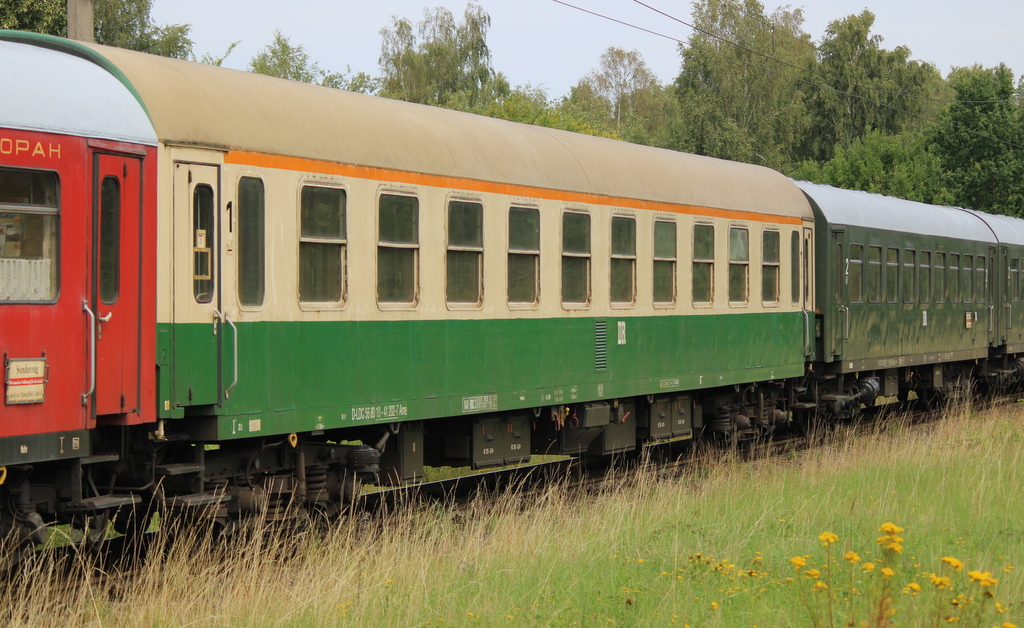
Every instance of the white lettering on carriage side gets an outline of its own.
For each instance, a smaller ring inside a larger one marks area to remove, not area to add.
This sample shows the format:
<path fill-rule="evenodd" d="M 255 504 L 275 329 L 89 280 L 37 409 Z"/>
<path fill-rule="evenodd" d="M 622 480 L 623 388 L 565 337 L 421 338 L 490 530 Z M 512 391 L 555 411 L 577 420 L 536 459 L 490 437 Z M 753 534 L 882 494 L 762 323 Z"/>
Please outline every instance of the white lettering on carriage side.
<path fill-rule="evenodd" d="M 626 345 L 626 321 L 618 321 L 618 345 Z"/>
<path fill-rule="evenodd" d="M 492 411 L 498 409 L 498 399 L 496 394 L 483 395 L 462 398 L 462 412 L 465 413 L 485 411 Z"/>
<path fill-rule="evenodd" d="M 351 412 L 352 420 L 356 421 L 367 420 L 379 420 L 403 417 L 408 415 L 408 407 L 401 404 L 386 404 L 388 405 L 374 406 L 354 407 Z"/>

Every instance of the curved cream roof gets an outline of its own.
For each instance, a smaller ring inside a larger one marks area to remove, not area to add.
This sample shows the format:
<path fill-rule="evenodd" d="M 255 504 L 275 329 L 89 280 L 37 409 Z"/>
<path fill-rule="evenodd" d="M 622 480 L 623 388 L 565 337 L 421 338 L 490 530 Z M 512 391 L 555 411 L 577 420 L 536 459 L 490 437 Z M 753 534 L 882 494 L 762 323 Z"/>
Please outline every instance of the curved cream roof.
<path fill-rule="evenodd" d="M 93 45 L 94 49 L 125 74 L 145 103 L 161 142 L 203 145 L 483 181 L 731 210 L 813 218 L 803 194 L 788 179 L 770 169 L 493 119 L 480 116 L 353 93 L 227 69 Z"/>

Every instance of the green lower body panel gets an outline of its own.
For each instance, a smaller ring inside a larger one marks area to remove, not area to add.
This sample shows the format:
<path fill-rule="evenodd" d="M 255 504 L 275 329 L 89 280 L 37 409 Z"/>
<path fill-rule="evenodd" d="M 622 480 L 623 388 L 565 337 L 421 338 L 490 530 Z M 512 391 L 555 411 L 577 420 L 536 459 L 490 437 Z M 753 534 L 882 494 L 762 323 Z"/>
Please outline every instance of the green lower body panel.
<path fill-rule="evenodd" d="M 370 423 L 426 419 L 698 389 L 799 376 L 803 373 L 802 339 L 804 318 L 800 312 L 685 316 L 383 322 L 272 322 L 238 323 L 238 383 L 217 409 L 217 440 L 358 426 Z M 202 387 L 189 379 L 217 376 L 215 368 L 201 371 L 161 373 L 161 409 L 190 406 L 180 391 Z M 222 338 L 220 374 L 227 385 L 233 380 L 233 338 Z M 174 352 L 182 341 L 204 331 L 173 327 Z"/>

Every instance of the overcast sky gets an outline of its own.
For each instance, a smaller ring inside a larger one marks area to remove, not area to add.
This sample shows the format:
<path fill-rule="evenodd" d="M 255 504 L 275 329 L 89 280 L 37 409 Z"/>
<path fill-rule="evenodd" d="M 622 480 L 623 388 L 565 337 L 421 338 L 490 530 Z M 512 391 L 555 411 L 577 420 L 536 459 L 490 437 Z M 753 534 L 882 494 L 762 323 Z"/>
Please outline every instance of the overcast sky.
<path fill-rule="evenodd" d="M 445 6 L 461 19 L 467 2 L 444 0 L 229 0 L 154 0 L 152 16 L 158 24 L 191 23 L 196 56 L 209 53 L 219 57 L 234 40 L 241 42 L 224 64 L 243 70 L 252 57 L 272 40 L 276 28 L 305 51 L 324 70 L 379 73 L 380 30 L 390 24 L 392 14 L 419 22 L 426 7 Z M 602 52 L 611 46 L 637 50 L 664 84 L 678 75 L 680 60 L 677 42 L 587 14 L 551 0 L 479 0 L 492 19 L 488 39 L 494 69 L 503 72 L 513 85 L 531 84 L 545 88 L 550 99 L 566 95 L 572 85 L 597 66 Z M 1007 64 L 1019 77 L 1024 71 L 1024 2 L 1017 0 L 807 0 L 790 5 L 804 9 L 804 30 L 819 42 L 829 22 L 868 9 L 877 15 L 873 32 L 883 37 L 883 47 L 890 49 L 903 44 L 911 49 L 913 58 L 934 63 L 944 75 L 954 66 Z M 618 19 L 684 41 L 693 33 L 688 27 L 658 14 L 632 0 L 564 0 L 570 4 Z M 684 21 L 690 21 L 691 3 L 672 0 L 643 0 L 647 4 Z M 767 13 L 778 6 L 765 1 Z"/>

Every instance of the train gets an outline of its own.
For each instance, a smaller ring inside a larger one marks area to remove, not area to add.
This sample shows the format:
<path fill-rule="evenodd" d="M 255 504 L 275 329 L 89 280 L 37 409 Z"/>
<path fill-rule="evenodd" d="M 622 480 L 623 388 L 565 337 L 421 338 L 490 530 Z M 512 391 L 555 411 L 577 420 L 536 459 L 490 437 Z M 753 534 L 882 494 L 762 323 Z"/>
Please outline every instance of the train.
<path fill-rule="evenodd" d="M 4 400 L 0 407 L 0 526 L 7 548 L 31 552 L 56 524 L 72 525 L 88 543 L 101 542 L 110 526 L 126 535 L 145 530 L 154 512 L 188 521 L 200 514 L 225 531 L 249 516 L 285 520 L 303 514 L 337 515 L 356 499 L 364 484 L 399 485 L 422 482 L 425 465 L 485 468 L 526 463 L 541 453 L 606 460 L 657 445 L 712 440 L 741 442 L 823 421 L 850 419 L 886 396 L 940 404 L 957 381 L 997 391 L 1024 377 L 1024 220 L 794 181 L 771 169 L 484 117 L 31 33 L 0 31 L 0 346 L 4 360 Z"/>

